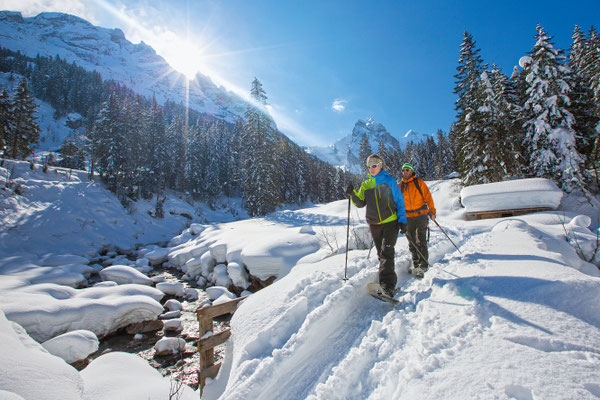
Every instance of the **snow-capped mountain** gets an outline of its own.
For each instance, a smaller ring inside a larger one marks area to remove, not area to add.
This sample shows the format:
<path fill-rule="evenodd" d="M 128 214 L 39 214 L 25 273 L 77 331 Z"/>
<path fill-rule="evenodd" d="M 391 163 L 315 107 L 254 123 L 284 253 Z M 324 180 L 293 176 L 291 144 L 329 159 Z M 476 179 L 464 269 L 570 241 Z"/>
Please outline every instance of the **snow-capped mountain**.
<path fill-rule="evenodd" d="M 232 122 L 243 116 L 248 104 L 236 95 L 214 84 L 208 77 L 198 74 L 194 80 L 190 81 L 182 74 L 172 69 L 167 62 L 145 43 L 134 44 L 127 40 L 120 29 L 109 29 L 95 26 L 83 19 L 72 15 L 60 13 L 42 13 L 32 18 L 23 18 L 20 12 L 0 11 L 0 43 L 2 47 L 33 57 L 37 55 L 52 57 L 58 56 L 66 61 L 75 63 L 86 70 L 95 70 L 106 80 L 114 80 L 123 84 L 140 94 L 150 98 L 154 95 L 160 104 L 164 104 L 167 100 L 185 104 L 189 101 L 189 107 L 201 112 Z"/>
<path fill-rule="evenodd" d="M 361 140 L 365 134 L 374 153 L 378 151 L 380 141 L 383 142 L 387 149 L 391 151 L 398 148 L 404 149 L 409 142 L 417 143 L 425 140 L 430 135 L 418 133 L 410 130 L 402 137 L 399 139 L 391 135 L 383 125 L 370 118 L 366 121 L 360 120 L 356 122 L 351 134 L 344 137 L 329 146 L 310 146 L 306 148 L 307 153 L 314 155 L 320 159 L 333 165 L 344 169 L 350 172 L 360 174 L 363 160 L 358 159 Z"/>

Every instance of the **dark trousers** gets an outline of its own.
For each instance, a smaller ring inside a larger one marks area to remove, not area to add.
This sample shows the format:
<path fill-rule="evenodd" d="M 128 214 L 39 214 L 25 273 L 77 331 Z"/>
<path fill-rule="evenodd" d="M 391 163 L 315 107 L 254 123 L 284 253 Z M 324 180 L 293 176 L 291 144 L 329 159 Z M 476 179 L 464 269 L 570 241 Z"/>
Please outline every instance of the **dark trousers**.
<path fill-rule="evenodd" d="M 421 216 L 407 218 L 407 229 L 406 236 L 409 242 L 409 249 L 412 255 L 413 264 L 415 268 L 420 266 L 426 269 L 428 265 L 428 257 L 427 234 L 428 225 L 429 219 L 427 215 L 419 215 Z"/>
<path fill-rule="evenodd" d="M 394 247 L 397 240 L 398 232 L 398 225 L 396 220 L 388 223 L 376 225 L 370 225 L 370 229 L 377 251 L 379 262 L 379 282 L 381 286 L 394 289 L 396 287 L 397 279 L 395 268 L 394 258 L 395 252 Z"/>

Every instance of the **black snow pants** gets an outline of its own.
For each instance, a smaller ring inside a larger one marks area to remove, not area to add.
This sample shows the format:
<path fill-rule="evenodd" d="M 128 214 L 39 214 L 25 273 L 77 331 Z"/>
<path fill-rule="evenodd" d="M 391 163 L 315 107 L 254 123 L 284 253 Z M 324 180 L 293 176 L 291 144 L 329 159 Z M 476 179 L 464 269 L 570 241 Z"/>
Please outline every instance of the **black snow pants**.
<path fill-rule="evenodd" d="M 398 224 L 396 220 L 383 224 L 374 224 L 370 225 L 370 229 L 377 251 L 379 262 L 379 284 L 383 287 L 395 289 L 397 281 L 394 258 L 395 252 L 394 247 L 396 243 L 398 234 Z"/>
<path fill-rule="evenodd" d="M 407 218 L 407 229 L 406 236 L 409 242 L 409 249 L 412 255 L 413 265 L 415 268 L 420 267 L 427 271 L 428 263 L 428 254 L 427 233 L 429 218 L 427 215 L 419 215 L 421 216 Z"/>

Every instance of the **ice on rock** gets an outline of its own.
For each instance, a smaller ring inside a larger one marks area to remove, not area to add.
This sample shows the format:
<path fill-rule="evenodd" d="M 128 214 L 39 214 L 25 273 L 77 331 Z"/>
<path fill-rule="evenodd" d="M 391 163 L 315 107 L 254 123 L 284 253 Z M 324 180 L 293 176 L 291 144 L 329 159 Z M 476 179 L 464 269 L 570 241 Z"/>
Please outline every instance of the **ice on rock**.
<path fill-rule="evenodd" d="M 42 346 L 52 354 L 57 356 L 69 363 L 85 359 L 91 354 L 97 351 L 99 346 L 99 341 L 97 337 L 92 331 L 86 330 L 76 330 L 62 334 L 42 343 Z"/>
<path fill-rule="evenodd" d="M 139 271 L 132 267 L 123 265 L 113 265 L 113 266 L 105 268 L 99 272 L 102 279 L 108 281 L 113 281 L 119 284 L 133 284 L 152 285 L 153 281 L 148 277 Z"/>

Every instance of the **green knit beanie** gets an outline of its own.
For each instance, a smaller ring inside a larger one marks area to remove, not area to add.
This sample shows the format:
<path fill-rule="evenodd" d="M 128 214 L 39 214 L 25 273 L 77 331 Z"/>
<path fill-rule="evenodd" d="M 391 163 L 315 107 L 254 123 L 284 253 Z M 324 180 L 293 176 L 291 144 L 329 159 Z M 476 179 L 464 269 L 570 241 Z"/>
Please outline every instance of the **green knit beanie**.
<path fill-rule="evenodd" d="M 402 170 L 404 169 L 408 169 L 414 172 L 414 169 L 412 165 L 408 163 L 406 163 L 402 165 Z"/>

